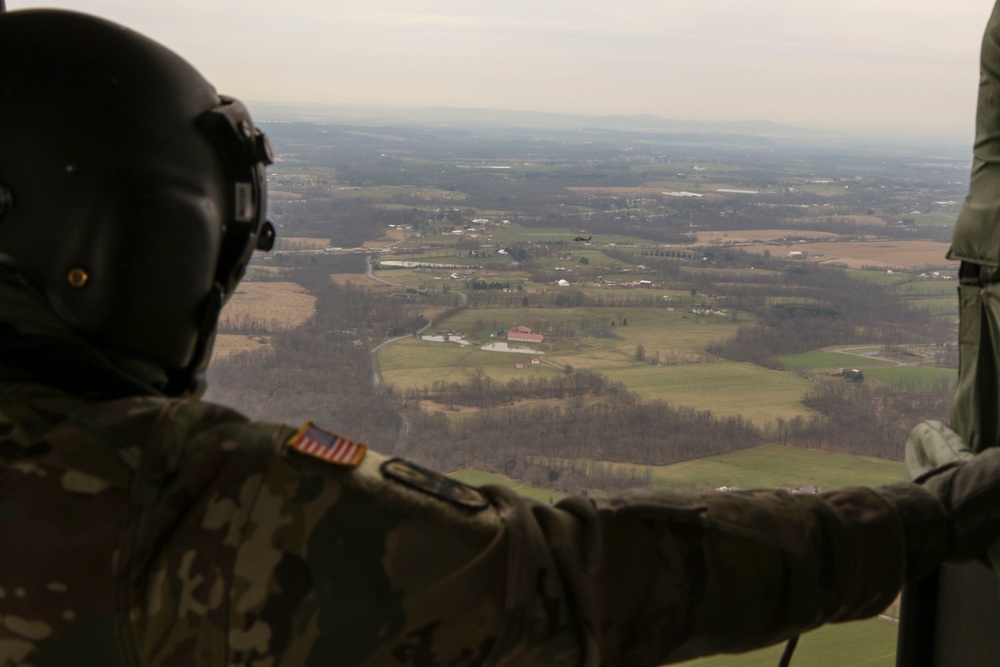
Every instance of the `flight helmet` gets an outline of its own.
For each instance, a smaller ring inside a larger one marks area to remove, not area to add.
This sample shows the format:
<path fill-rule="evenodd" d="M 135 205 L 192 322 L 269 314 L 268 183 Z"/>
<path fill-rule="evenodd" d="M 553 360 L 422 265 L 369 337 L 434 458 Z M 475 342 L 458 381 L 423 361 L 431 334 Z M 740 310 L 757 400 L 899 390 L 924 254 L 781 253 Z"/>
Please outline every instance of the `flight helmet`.
<path fill-rule="evenodd" d="M 219 312 L 241 279 L 254 249 L 270 250 L 274 239 L 274 227 L 265 219 L 266 195 L 265 166 L 273 161 L 269 143 L 238 100 L 222 96 L 184 59 L 152 40 L 117 24 L 84 14 L 58 10 L 25 10 L 0 13 L 0 264 L 14 270 L 42 295 L 61 321 L 96 349 L 160 365 L 171 376 L 168 394 L 196 391 L 209 356 Z"/>

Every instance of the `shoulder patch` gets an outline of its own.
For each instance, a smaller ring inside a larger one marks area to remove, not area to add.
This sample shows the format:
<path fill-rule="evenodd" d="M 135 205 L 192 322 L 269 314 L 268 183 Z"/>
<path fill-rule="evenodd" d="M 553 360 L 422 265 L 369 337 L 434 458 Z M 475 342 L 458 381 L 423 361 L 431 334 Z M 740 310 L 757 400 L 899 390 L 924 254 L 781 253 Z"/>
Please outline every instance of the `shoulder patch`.
<path fill-rule="evenodd" d="M 357 467 L 363 460 L 367 452 L 367 446 L 347 439 L 316 427 L 311 421 L 305 423 L 286 443 L 286 448 L 338 465 L 350 468 Z"/>
<path fill-rule="evenodd" d="M 473 487 L 447 477 L 439 473 L 428 470 L 402 459 L 394 458 L 384 462 L 380 468 L 384 476 L 395 481 L 417 490 L 434 496 L 464 508 L 478 510 L 488 507 L 489 501 L 481 491 Z"/>

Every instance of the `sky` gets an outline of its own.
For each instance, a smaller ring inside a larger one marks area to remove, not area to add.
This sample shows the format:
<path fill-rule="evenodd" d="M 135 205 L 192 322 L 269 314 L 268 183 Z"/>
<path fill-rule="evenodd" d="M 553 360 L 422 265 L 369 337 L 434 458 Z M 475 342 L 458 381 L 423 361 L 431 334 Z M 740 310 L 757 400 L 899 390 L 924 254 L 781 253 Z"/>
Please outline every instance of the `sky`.
<path fill-rule="evenodd" d="M 167 45 L 193 63 L 222 93 L 252 102 L 479 108 L 599 115 L 650 115 L 679 120 L 764 120 L 810 128 L 882 134 L 912 134 L 972 140 L 982 32 L 993 6 L 989 0 L 514 0 L 176 0 L 43 0 L 44 5 L 18 0 L 7 0 L 8 11 L 40 6 L 59 7 L 90 13 L 122 23 Z"/>

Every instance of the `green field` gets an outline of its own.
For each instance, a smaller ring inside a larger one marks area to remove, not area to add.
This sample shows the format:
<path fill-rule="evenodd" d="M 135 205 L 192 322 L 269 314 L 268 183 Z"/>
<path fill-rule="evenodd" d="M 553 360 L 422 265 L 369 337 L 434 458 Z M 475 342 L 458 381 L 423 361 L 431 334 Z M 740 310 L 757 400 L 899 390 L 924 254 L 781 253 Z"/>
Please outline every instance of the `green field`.
<path fill-rule="evenodd" d="M 401 340 L 379 351 L 378 364 L 384 381 L 404 389 L 430 385 L 435 381 L 462 382 L 478 367 L 495 380 L 559 375 L 568 364 L 576 369 L 596 371 L 622 383 L 648 401 L 657 399 L 723 415 L 743 415 L 762 425 L 779 417 L 788 419 L 812 414 L 799 402 L 809 387 L 808 381 L 788 372 L 770 370 L 749 364 L 726 362 L 692 363 L 705 360 L 703 349 L 709 342 L 733 335 L 740 324 L 723 317 L 700 317 L 664 308 L 572 308 L 550 309 L 511 308 L 485 310 L 467 309 L 438 324 L 433 331 L 454 331 L 486 344 L 491 341 L 486 332 L 523 323 L 537 331 L 563 328 L 577 330 L 579 338 L 567 340 L 553 336 L 542 343 L 520 346 L 538 350 L 537 355 L 481 350 L 479 344 L 464 346 L 451 342 L 429 342 L 414 337 Z M 640 345 L 644 352 L 644 360 L 636 359 Z M 541 364 L 530 364 L 537 357 Z"/>
<path fill-rule="evenodd" d="M 933 384 L 942 379 L 946 380 L 953 386 L 957 380 L 957 370 L 928 367 L 897 366 L 869 370 L 865 370 L 865 375 L 867 379 L 882 381 L 903 388 L 915 388 L 921 390 L 929 389 Z"/>
<path fill-rule="evenodd" d="M 843 368 L 860 368 L 866 370 L 871 367 L 892 365 L 892 362 L 876 358 L 871 358 L 857 354 L 834 352 L 820 350 L 811 352 L 779 356 L 778 361 L 785 367 L 794 370 L 813 370 Z"/>
<path fill-rule="evenodd" d="M 794 486 L 816 486 L 826 490 L 848 486 L 874 486 L 898 482 L 903 480 L 903 463 L 896 461 L 777 445 L 767 445 L 721 455 L 696 459 L 667 466 L 650 466 L 652 485 L 673 488 L 717 488 L 721 487 L 750 488 L 770 488 Z M 614 468 L 646 468 L 637 464 L 613 463 Z M 542 456 L 532 457 L 532 462 L 544 464 L 552 459 Z M 577 465 L 586 465 L 586 461 L 579 461 Z"/>
<path fill-rule="evenodd" d="M 938 297 L 933 298 L 929 297 L 916 300 L 910 302 L 913 307 L 926 311 L 930 314 L 936 316 L 950 316 L 954 317 L 957 323 L 958 313 L 958 301 L 954 294 L 946 296 Z"/>
<path fill-rule="evenodd" d="M 602 369 L 602 373 L 614 380 L 620 380 L 645 399 L 660 399 L 672 404 L 686 406 L 700 410 L 710 410 L 717 416 L 743 416 L 760 426 L 779 418 L 789 419 L 799 416 L 807 417 L 812 413 L 802 405 L 801 399 L 811 386 L 809 381 L 790 372 L 770 370 L 749 363 L 715 362 L 666 366 L 653 366 L 646 364 L 617 369 Z"/>
<path fill-rule="evenodd" d="M 815 485 L 827 490 L 846 486 L 859 485 L 871 486 L 897 482 L 903 480 L 903 466 L 901 462 L 779 445 L 767 445 L 720 456 L 708 457 L 654 469 L 652 477 L 657 485 L 680 486 L 693 484 L 713 487 L 726 486 L 742 488 L 769 488 L 788 485 Z"/>
<path fill-rule="evenodd" d="M 380 351 L 378 361 L 383 381 L 401 388 L 415 388 L 432 385 L 434 381 L 464 382 L 476 368 L 481 368 L 495 380 L 504 381 L 517 377 L 555 376 L 563 372 L 562 368 L 545 364 L 531 365 L 532 358 L 543 358 L 545 356 L 505 352 L 485 351 L 474 345 L 460 347 L 457 343 L 424 341 L 414 336 L 396 342 Z M 516 369 L 516 363 L 524 363 L 526 368 Z"/>
<path fill-rule="evenodd" d="M 903 217 L 912 218 L 917 226 L 954 227 L 957 217 L 957 213 L 949 212 L 933 212 L 935 213 L 911 214 Z"/>
<path fill-rule="evenodd" d="M 816 486 L 824 490 L 853 486 L 876 486 L 895 483 L 903 480 L 903 463 L 898 461 L 777 445 L 766 445 L 721 455 L 701 458 L 665 466 L 645 466 L 627 463 L 602 463 L 620 469 L 649 468 L 652 486 L 678 489 L 731 488 L 784 488 L 800 486 Z M 475 470 L 459 470 L 450 474 L 455 478 L 473 485 L 499 484 L 515 488 L 523 495 L 545 501 L 555 493 L 548 489 L 530 486 L 501 475 Z M 560 467 L 570 463 L 584 467 L 595 462 L 587 460 L 565 460 L 542 456 L 532 456 L 530 463 Z"/>
<path fill-rule="evenodd" d="M 955 298 L 957 290 L 957 281 L 953 280 L 916 280 L 904 283 L 893 286 L 891 291 L 902 296 L 921 295 L 921 296 L 932 295 L 940 296 L 945 295 Z"/>
<path fill-rule="evenodd" d="M 802 667 L 891 667 L 895 665 L 896 644 L 898 625 L 890 621 L 877 618 L 864 621 L 827 625 L 802 636 L 790 664 Z M 773 667 L 778 664 L 784 644 L 742 654 L 703 658 L 682 663 L 687 667 Z"/>
<path fill-rule="evenodd" d="M 879 271 L 862 269 L 845 269 L 845 273 L 853 279 L 871 282 L 886 286 L 890 286 L 904 284 L 908 284 L 913 281 L 913 277 L 907 274 L 901 273 L 890 273 L 880 270 Z"/>
<path fill-rule="evenodd" d="M 450 477 L 474 486 L 495 485 L 505 486 L 514 489 L 521 495 L 543 503 L 557 500 L 564 495 L 549 489 L 527 485 L 502 475 L 469 469 L 462 469 L 449 474 Z"/>
<path fill-rule="evenodd" d="M 878 358 L 865 356 L 866 352 L 878 353 L 878 346 L 858 346 L 850 348 L 858 350 L 858 354 L 849 354 L 825 351 L 816 351 L 779 357 L 779 361 L 786 367 L 795 370 L 807 370 L 818 371 L 837 368 L 858 368 L 863 370 L 866 379 L 884 382 L 905 389 L 926 390 L 943 378 L 954 384 L 957 377 L 957 370 L 923 366 L 898 365 L 894 362 Z"/>

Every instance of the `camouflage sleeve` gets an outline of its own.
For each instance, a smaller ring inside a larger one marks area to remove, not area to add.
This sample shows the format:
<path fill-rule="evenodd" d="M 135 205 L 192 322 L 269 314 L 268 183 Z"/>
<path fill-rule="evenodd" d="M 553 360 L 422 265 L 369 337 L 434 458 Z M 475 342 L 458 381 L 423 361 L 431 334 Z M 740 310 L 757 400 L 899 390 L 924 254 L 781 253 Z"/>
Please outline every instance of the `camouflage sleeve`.
<path fill-rule="evenodd" d="M 508 499 L 507 525 L 538 526 L 546 537 L 552 568 L 560 573 L 586 635 L 593 662 L 604 664 L 655 665 L 682 661 L 709 654 L 744 651 L 778 642 L 824 623 L 862 618 L 881 612 L 895 597 L 907 572 L 907 553 L 936 553 L 937 542 L 947 540 L 947 524 L 942 510 L 928 494 L 910 484 L 878 489 L 852 488 L 815 496 L 762 491 L 698 495 L 648 491 L 594 502 L 572 497 L 553 509 L 528 505 L 497 489 Z M 518 559 L 535 549 L 513 548 L 511 558 Z M 905 531 L 907 525 L 921 526 L 925 531 Z M 924 563 L 909 563 L 910 567 L 925 568 Z"/>
<path fill-rule="evenodd" d="M 552 507 L 526 500 L 504 488 L 473 489 L 404 462 L 371 453 L 342 466 L 284 447 L 292 429 L 236 422 L 207 415 L 174 414 L 156 455 L 141 467 L 144 480 L 132 499 L 128 535 L 119 559 L 121 624 L 132 664 L 323 665 L 657 665 L 711 653 L 744 650 L 771 643 L 818 624 L 872 615 L 888 605 L 903 581 L 908 541 L 899 507 L 910 504 L 919 515 L 928 500 L 905 486 L 896 491 L 846 490 L 820 496 L 794 496 L 780 492 L 691 495 L 664 493 L 635 494 L 597 502 L 575 497 Z"/>

